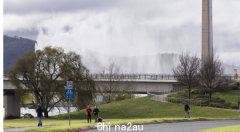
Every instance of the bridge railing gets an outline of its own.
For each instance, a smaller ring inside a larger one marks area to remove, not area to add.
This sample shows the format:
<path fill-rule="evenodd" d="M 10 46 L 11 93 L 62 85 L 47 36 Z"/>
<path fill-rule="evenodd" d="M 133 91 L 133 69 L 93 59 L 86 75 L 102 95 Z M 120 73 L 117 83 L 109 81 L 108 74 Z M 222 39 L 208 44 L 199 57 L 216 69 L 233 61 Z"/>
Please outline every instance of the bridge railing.
<path fill-rule="evenodd" d="M 149 91 L 147 92 L 148 96 L 149 99 L 162 102 L 176 103 L 185 104 L 185 102 L 188 102 L 189 105 L 201 106 L 201 100 L 189 99 L 181 98 L 167 97 L 167 95 L 177 92 L 181 91 L 185 88 L 181 87 L 175 87 L 171 90 L 167 90 L 163 89 L 159 90 Z"/>
<path fill-rule="evenodd" d="M 94 79 L 122 79 L 126 80 L 130 79 L 139 80 L 175 80 L 175 77 L 172 75 L 159 75 L 143 74 L 123 74 L 111 75 L 111 76 L 108 74 L 103 74 L 105 75 L 99 74 L 91 74 L 91 77 Z"/>
<path fill-rule="evenodd" d="M 173 75 L 154 74 L 116 74 L 112 75 L 108 74 L 91 74 L 90 76 L 94 79 L 109 79 L 107 80 L 112 79 L 130 80 L 177 80 L 175 76 Z M 216 78 L 221 78 L 227 81 L 228 82 L 240 81 L 240 77 L 238 78 L 236 78 L 232 75 L 223 75 L 219 77 Z"/>

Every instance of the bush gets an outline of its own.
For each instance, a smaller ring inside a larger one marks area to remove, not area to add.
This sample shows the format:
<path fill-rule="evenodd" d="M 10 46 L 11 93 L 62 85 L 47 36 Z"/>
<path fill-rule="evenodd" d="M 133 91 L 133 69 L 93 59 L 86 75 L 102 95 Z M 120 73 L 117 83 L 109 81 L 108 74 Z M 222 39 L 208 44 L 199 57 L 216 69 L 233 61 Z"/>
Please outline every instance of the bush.
<path fill-rule="evenodd" d="M 220 97 L 215 98 L 213 96 L 211 102 L 218 103 L 223 103 L 221 104 L 225 103 L 225 100 L 218 98 Z"/>
<path fill-rule="evenodd" d="M 229 102 L 225 102 L 224 105 L 224 107 L 228 107 L 232 104 Z"/>
<path fill-rule="evenodd" d="M 180 100 L 178 99 L 173 99 L 173 103 L 180 103 Z"/>
<path fill-rule="evenodd" d="M 228 87 L 228 83 L 227 82 L 223 82 L 225 83 L 220 84 L 220 87 Z"/>
<path fill-rule="evenodd" d="M 219 103 L 212 103 L 212 102 L 208 105 L 211 107 L 223 108 L 223 105 Z"/>
<path fill-rule="evenodd" d="M 199 89 L 195 89 L 191 90 L 191 93 L 194 94 L 201 94 Z"/>
<path fill-rule="evenodd" d="M 182 92 L 184 96 L 188 96 L 189 92 L 189 90 L 188 89 L 184 89 Z"/>
<path fill-rule="evenodd" d="M 225 82 L 215 87 L 215 91 L 222 92 L 226 92 L 230 90 L 231 90 L 231 89 L 228 84 L 229 83 Z"/>
<path fill-rule="evenodd" d="M 239 88 L 240 83 L 238 82 L 236 82 L 232 84 L 231 83 L 230 88 L 232 90 L 238 90 Z"/>
<path fill-rule="evenodd" d="M 210 97 L 208 96 L 205 97 L 204 95 L 199 95 L 194 98 L 196 99 L 200 99 L 198 100 L 207 99 Z"/>
<path fill-rule="evenodd" d="M 205 93 L 208 94 L 209 92 L 209 90 L 207 89 L 200 89 L 199 92 L 199 94 L 205 95 Z"/>
<path fill-rule="evenodd" d="M 239 106 L 235 105 L 231 105 L 230 108 L 233 109 L 239 109 Z"/>
<path fill-rule="evenodd" d="M 203 106 L 208 106 L 209 105 L 209 101 L 208 100 L 204 100 L 204 102 L 202 99 L 201 104 Z"/>

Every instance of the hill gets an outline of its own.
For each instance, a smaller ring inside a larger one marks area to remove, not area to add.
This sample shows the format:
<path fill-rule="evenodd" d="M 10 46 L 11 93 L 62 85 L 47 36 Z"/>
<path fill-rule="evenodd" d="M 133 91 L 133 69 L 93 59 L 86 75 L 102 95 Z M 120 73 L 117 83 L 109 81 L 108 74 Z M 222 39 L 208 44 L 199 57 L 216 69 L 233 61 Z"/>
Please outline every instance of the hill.
<path fill-rule="evenodd" d="M 185 116 L 184 108 L 184 104 L 168 103 L 160 102 L 148 99 L 147 97 L 142 97 L 140 98 L 130 99 L 119 101 L 114 102 L 112 103 L 101 105 L 100 110 L 100 117 L 102 117 L 105 119 L 138 119 L 159 118 L 184 118 Z M 190 111 L 191 118 L 238 118 L 239 114 L 237 111 L 231 111 L 215 109 L 201 107 L 195 106 L 190 106 L 191 110 Z M 71 118 L 74 119 L 86 119 L 86 112 L 85 110 L 86 109 L 74 112 L 71 113 Z M 64 114 L 60 116 L 63 119 L 69 119 L 68 114 Z M 60 117 L 56 116 L 52 118 L 58 118 Z"/>
<path fill-rule="evenodd" d="M 25 51 L 26 51 L 30 50 L 35 51 L 35 44 L 37 43 L 36 41 L 25 38 L 14 36 L 16 37 L 12 37 L 5 35 L 4 36 L 3 40 L 4 48 L 3 46 L 4 54 L 4 69 L 6 69 L 14 65 L 15 61 L 19 56 L 23 56 Z"/>

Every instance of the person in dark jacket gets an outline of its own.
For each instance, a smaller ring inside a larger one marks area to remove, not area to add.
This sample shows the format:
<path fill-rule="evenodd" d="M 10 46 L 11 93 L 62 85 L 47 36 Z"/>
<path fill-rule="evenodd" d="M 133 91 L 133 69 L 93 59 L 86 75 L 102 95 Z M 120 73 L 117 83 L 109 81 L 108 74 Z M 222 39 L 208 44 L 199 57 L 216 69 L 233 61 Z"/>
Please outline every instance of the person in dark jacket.
<path fill-rule="evenodd" d="M 93 111 L 95 118 L 95 123 L 97 123 L 98 115 L 99 111 L 100 112 L 98 108 L 97 107 L 96 105 Z"/>
<path fill-rule="evenodd" d="M 42 110 L 41 104 L 38 104 L 38 107 L 36 111 L 37 112 L 38 120 L 39 124 L 38 122 L 38 127 L 41 126 L 42 126 L 42 119 L 43 113 L 42 115 L 43 111 L 43 108 Z"/>
<path fill-rule="evenodd" d="M 187 102 L 185 102 L 185 118 L 186 118 L 188 114 L 188 110 L 190 110 L 190 107 L 189 107 Z"/>
<path fill-rule="evenodd" d="M 88 123 L 89 123 L 89 119 L 90 121 L 91 124 L 91 113 L 92 111 L 90 107 L 88 106 L 90 105 L 88 105 L 86 110 Z"/>

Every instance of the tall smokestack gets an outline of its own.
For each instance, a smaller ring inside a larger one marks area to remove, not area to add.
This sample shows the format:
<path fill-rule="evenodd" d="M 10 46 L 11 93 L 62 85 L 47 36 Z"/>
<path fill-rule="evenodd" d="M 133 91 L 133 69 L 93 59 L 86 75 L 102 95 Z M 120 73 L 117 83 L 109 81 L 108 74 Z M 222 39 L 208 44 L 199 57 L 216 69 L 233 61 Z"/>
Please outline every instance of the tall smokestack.
<path fill-rule="evenodd" d="M 213 54 L 213 37 L 212 20 L 212 0 L 202 0 L 202 60 L 206 60 L 207 59 L 212 58 Z"/>

